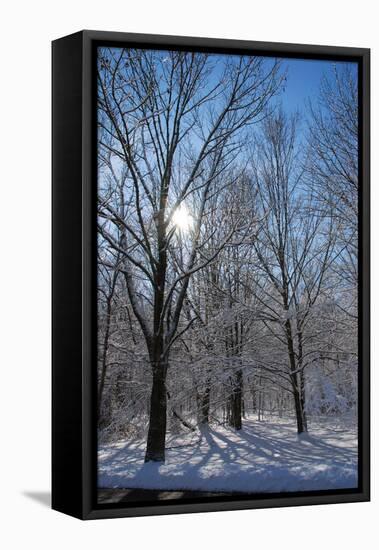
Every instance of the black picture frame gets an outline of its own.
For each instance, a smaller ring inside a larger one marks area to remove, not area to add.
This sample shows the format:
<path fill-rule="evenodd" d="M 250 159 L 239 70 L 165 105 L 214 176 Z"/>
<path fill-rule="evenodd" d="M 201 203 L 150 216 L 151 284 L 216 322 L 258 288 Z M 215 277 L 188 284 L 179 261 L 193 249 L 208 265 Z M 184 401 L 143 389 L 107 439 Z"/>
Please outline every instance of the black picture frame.
<path fill-rule="evenodd" d="M 121 33 L 84 30 L 52 42 L 52 78 L 53 110 L 52 137 L 53 223 L 52 368 L 52 508 L 81 519 L 114 518 L 119 517 L 322 504 L 366 501 L 370 499 L 370 270 L 369 243 L 370 212 L 369 201 L 370 169 L 370 50 L 359 48 L 273 43 L 233 40 Z M 167 48 L 226 53 L 258 54 L 290 58 L 348 60 L 357 61 L 359 66 L 360 178 L 359 211 L 359 346 L 360 363 L 359 376 L 359 488 L 289 494 L 269 494 L 255 498 L 231 497 L 174 502 L 148 502 L 128 504 L 98 505 L 96 498 L 96 370 L 93 366 L 96 358 L 96 283 L 96 194 L 95 65 L 95 46 L 104 44 L 111 45 L 126 45 L 135 47 L 163 49 Z"/>

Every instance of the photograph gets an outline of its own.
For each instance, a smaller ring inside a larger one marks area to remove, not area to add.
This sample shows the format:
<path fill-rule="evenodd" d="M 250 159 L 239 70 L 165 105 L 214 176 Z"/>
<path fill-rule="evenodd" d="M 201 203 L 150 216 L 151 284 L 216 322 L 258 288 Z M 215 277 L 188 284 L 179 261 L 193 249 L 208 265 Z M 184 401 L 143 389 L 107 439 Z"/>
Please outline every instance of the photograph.
<path fill-rule="evenodd" d="M 327 59 L 307 59 L 173 49 L 139 48 L 102 44 L 96 48 L 97 303 L 97 502 L 103 504 L 281 494 L 288 494 L 358 489 L 358 315 L 359 93 L 358 62 Z"/>
<path fill-rule="evenodd" d="M 379 424 L 379 405 L 374 378 L 379 320 L 379 265 L 375 252 L 379 197 L 378 175 L 379 117 L 370 115 L 379 97 L 379 36 L 373 1 L 337 3 L 321 0 L 313 7 L 301 0 L 263 2 L 194 0 L 182 7 L 177 1 L 69 0 L 47 9 L 45 0 L 2 3 L 2 162 L 2 296 L 3 434 L 0 548 L 7 550 L 127 549 L 134 550 L 227 550 L 260 546 L 267 550 L 353 550 L 371 548 L 378 529 L 379 453 L 373 452 L 372 427 Z"/>

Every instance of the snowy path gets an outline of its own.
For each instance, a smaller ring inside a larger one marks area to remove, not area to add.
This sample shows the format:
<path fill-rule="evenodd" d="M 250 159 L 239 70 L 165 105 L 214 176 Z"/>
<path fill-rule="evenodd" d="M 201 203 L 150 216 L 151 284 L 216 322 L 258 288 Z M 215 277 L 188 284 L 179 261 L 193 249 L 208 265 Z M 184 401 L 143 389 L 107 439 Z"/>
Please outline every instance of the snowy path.
<path fill-rule="evenodd" d="M 278 492 L 350 488 L 357 487 L 357 445 L 356 434 L 337 425 L 335 429 L 312 426 L 310 435 L 299 439 L 293 423 L 288 421 L 262 422 L 247 419 L 241 432 L 234 432 L 225 428 L 215 428 L 205 432 L 199 442 L 199 434 L 167 439 L 166 464 L 143 463 L 145 442 L 122 441 L 116 444 L 102 446 L 99 450 L 99 474 L 98 485 L 102 488 L 136 488 L 168 490 L 230 491 L 247 492 Z"/>

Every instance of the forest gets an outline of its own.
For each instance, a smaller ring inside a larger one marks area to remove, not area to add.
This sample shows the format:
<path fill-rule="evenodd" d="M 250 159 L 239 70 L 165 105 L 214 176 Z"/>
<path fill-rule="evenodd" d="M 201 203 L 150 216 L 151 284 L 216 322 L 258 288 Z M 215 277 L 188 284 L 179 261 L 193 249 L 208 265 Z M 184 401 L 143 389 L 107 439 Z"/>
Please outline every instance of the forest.
<path fill-rule="evenodd" d="M 293 60 L 259 56 L 99 47 L 97 61 L 97 149 L 98 163 L 97 240 L 97 392 L 99 458 L 98 485 L 105 488 L 185 489 L 252 492 L 346 488 L 357 484 L 358 292 L 358 148 L 359 132 L 357 67 L 355 63 L 325 61 L 315 89 L 290 96 Z"/>

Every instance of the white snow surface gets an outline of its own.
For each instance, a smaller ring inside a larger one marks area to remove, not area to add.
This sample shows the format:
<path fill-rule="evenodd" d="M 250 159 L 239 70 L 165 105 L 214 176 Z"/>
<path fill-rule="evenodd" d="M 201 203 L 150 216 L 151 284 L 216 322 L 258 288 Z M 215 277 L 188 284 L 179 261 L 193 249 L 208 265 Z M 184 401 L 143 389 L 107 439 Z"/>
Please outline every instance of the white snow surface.
<path fill-rule="evenodd" d="M 117 443 L 100 446 L 98 456 L 98 488 L 138 488 L 145 489 L 247 492 L 285 492 L 323 490 L 357 487 L 357 439 L 355 430 L 337 424 L 333 426 L 311 425 L 310 433 L 298 437 L 293 420 L 258 421 L 251 419 L 245 420 L 243 430 L 235 431 L 222 427 L 213 427 L 201 432 L 167 438 L 166 463 L 144 463 L 145 441 L 132 441 L 124 440 Z"/>

